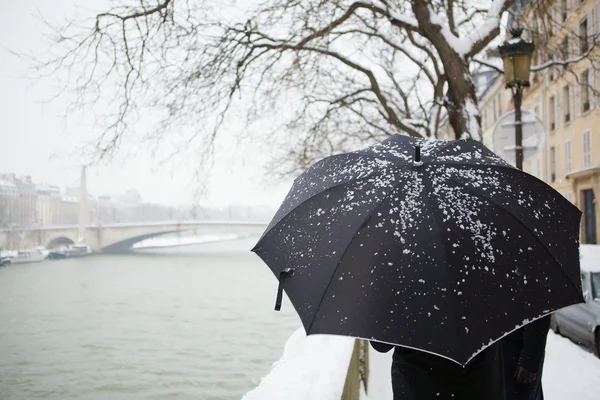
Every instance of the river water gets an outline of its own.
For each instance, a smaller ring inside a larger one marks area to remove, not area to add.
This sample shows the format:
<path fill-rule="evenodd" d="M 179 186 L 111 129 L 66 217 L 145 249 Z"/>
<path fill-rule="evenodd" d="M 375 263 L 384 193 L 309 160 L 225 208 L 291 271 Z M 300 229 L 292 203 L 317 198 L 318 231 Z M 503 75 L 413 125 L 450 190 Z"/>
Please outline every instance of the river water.
<path fill-rule="evenodd" d="M 277 284 L 274 276 L 258 257 L 249 252 L 256 239 L 162 249 L 145 250 L 123 255 L 98 255 L 87 258 L 44 262 L 0 268 L 0 400 L 25 399 L 199 399 L 204 400 L 239 399 L 256 385 L 281 355 L 286 339 L 301 325 L 289 301 L 285 301 L 281 312 L 273 311 Z"/>

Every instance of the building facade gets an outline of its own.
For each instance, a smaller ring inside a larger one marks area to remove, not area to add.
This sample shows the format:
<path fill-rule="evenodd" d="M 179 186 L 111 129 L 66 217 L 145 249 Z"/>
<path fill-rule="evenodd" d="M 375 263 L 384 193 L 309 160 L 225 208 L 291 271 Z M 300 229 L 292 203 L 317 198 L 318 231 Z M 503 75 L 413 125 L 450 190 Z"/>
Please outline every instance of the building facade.
<path fill-rule="evenodd" d="M 545 125 L 547 134 L 544 156 L 539 160 L 540 177 L 580 208 L 583 213 L 581 239 L 582 243 L 598 244 L 600 228 L 600 118 L 599 96 L 600 90 L 600 65 L 594 64 L 593 60 L 598 61 L 599 50 L 595 48 L 600 29 L 600 0 L 554 0 L 549 2 L 555 24 L 547 41 L 536 47 L 533 59 L 534 64 L 541 65 L 555 58 L 570 60 L 579 60 L 567 68 L 557 65 L 530 74 L 531 87 L 524 93 L 523 108 L 534 112 Z M 523 15 L 527 24 L 528 15 L 534 15 L 531 10 Z M 529 7 L 536 6 L 534 1 Z M 558 53 L 559 57 L 552 56 Z"/>
<path fill-rule="evenodd" d="M 543 151 L 524 161 L 524 170 L 548 183 L 582 211 L 581 243 L 600 244 L 600 0 L 548 0 L 536 2 L 523 1 L 519 8 L 521 26 L 544 26 L 543 22 L 531 20 L 540 17 L 533 8 L 543 6 L 550 14 L 545 22 L 546 27 L 550 26 L 550 35 L 541 42 L 537 43 L 532 63 L 534 67 L 530 79 L 531 86 L 524 91 L 521 109 L 533 112 L 545 127 L 545 138 Z M 502 74 L 485 71 L 474 75 L 474 82 L 477 92 L 482 123 L 482 141 L 493 151 L 492 135 L 500 119 L 508 112 L 514 110 L 510 91 L 506 88 Z M 552 59 L 571 60 L 569 67 L 549 64 Z M 454 138 L 451 129 L 447 126 L 446 138 Z M 546 64 L 547 68 L 534 68 Z"/>

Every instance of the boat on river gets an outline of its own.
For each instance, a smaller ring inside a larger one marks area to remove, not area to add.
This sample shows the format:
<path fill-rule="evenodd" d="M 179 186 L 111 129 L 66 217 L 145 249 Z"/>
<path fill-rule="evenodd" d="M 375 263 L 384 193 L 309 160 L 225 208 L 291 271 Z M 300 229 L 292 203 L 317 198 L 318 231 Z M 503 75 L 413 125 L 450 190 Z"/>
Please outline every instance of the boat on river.
<path fill-rule="evenodd" d="M 91 249 L 89 245 L 83 244 L 75 244 L 67 247 L 55 249 L 49 252 L 47 259 L 62 259 L 76 257 L 82 257 L 87 256 L 93 254 Z"/>
<path fill-rule="evenodd" d="M 8 256 L 10 264 L 20 264 L 27 263 L 40 262 L 46 259 L 46 255 L 41 251 L 37 249 L 32 249 L 28 250 L 19 250 L 15 256 Z"/>

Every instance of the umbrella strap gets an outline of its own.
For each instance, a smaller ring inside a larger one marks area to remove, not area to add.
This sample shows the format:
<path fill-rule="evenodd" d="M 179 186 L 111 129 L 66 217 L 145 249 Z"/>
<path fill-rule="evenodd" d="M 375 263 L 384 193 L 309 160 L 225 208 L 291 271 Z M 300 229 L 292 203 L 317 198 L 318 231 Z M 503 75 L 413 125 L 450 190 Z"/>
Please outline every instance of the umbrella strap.
<path fill-rule="evenodd" d="M 292 268 L 286 268 L 281 271 L 280 271 L 278 288 L 277 293 L 275 308 L 275 311 L 280 311 L 282 302 L 283 292 L 283 285 L 285 280 L 291 275 L 293 275 L 294 269 Z"/>

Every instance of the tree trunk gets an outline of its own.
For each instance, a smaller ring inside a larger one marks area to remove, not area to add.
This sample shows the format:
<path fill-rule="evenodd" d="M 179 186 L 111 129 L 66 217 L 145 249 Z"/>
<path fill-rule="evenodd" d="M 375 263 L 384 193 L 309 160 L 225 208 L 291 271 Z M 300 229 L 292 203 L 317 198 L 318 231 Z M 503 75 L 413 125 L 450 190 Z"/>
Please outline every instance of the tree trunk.
<path fill-rule="evenodd" d="M 475 89 L 468 67 L 468 63 L 453 51 L 451 50 L 446 54 L 440 54 L 446 73 L 448 80 L 448 90 L 446 94 L 445 107 L 447 109 L 449 121 L 454 131 L 456 139 L 463 138 L 469 138 L 481 140 L 481 118 L 478 110 Z"/>
<path fill-rule="evenodd" d="M 430 41 L 436 49 L 443 65 L 448 87 L 444 104 L 447 111 L 450 124 L 453 129 L 456 139 L 463 138 L 470 138 L 481 141 L 481 118 L 478 111 L 475 89 L 469 69 L 469 61 L 462 55 L 458 54 L 455 50 L 446 40 L 439 25 L 432 23 L 427 1 L 412 1 L 412 6 L 422 32 Z"/>

